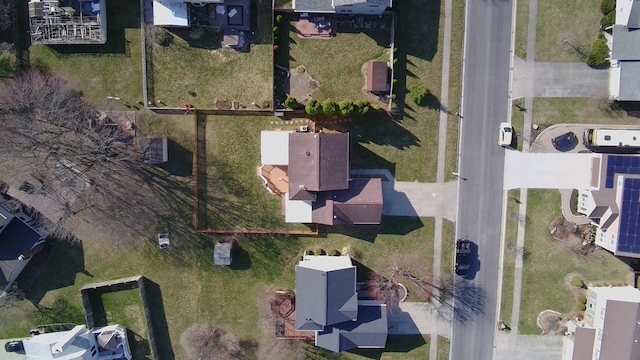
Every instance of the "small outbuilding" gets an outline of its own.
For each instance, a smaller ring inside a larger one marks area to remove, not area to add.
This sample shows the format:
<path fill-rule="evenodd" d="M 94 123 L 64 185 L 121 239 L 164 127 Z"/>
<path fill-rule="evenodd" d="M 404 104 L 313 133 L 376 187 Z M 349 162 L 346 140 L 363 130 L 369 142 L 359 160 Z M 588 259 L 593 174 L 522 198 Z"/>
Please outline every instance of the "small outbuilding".
<path fill-rule="evenodd" d="M 389 68 L 386 62 L 376 61 L 371 60 L 367 63 L 366 68 L 366 82 L 365 87 L 366 91 L 371 92 L 385 92 L 389 90 Z"/>
<path fill-rule="evenodd" d="M 168 162 L 168 142 L 166 137 L 142 137 L 137 139 L 138 145 L 140 149 L 142 157 L 142 160 L 145 164 L 158 165 Z"/>
<path fill-rule="evenodd" d="M 232 259 L 231 251 L 232 249 L 232 242 L 218 242 L 214 247 L 214 265 L 231 265 Z"/>

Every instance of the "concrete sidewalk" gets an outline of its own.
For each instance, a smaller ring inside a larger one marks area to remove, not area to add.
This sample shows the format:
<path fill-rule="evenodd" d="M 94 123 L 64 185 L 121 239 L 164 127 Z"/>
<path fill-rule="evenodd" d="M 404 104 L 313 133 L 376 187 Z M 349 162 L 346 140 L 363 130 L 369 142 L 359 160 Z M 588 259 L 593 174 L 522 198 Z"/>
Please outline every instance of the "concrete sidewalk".
<path fill-rule="evenodd" d="M 513 99 L 529 97 L 595 97 L 608 95 L 608 89 L 609 69 L 594 69 L 581 62 L 541 62 L 525 61 L 515 56 L 513 80 Z"/>

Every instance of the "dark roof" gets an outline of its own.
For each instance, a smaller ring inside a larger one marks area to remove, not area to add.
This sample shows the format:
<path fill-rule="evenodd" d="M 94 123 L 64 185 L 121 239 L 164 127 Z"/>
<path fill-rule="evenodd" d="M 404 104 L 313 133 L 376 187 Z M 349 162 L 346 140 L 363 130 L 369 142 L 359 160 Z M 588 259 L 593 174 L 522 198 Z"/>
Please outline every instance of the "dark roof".
<path fill-rule="evenodd" d="M 626 26 L 631 29 L 635 29 L 640 28 L 640 7 L 638 1 L 634 0 L 631 6 L 632 6 Z M 634 46 L 636 45 L 635 43 Z"/>
<path fill-rule="evenodd" d="M 388 72 L 389 70 L 387 65 L 385 62 L 375 61 L 369 61 L 367 65 L 366 90 L 374 92 L 379 91 L 386 91 L 388 87 Z"/>
<path fill-rule="evenodd" d="M 591 359 L 593 350 L 595 331 L 595 329 L 589 328 L 577 327 L 575 332 L 572 359 Z"/>
<path fill-rule="evenodd" d="M 378 224 L 381 222 L 383 202 L 381 179 L 377 178 L 368 178 L 364 179 L 352 179 L 349 184 L 349 189 L 345 190 L 320 193 L 317 201 L 313 203 L 313 207 L 312 218 L 314 223 L 329 225 L 346 224 Z"/>
<path fill-rule="evenodd" d="M 324 326 L 352 320 L 357 317 L 357 294 L 355 290 L 356 270 L 355 266 L 336 270 L 328 271 L 313 269 L 298 265 L 296 269 L 296 330 L 322 330 Z"/>
<path fill-rule="evenodd" d="M 165 163 L 168 159 L 167 148 L 167 137 L 143 137 L 137 139 L 140 149 L 142 153 L 142 159 L 144 163 L 153 165 Z"/>
<path fill-rule="evenodd" d="M 602 332 L 602 342 L 600 352 L 600 359 L 640 359 L 640 328 L 640 304 L 623 301 L 609 300 L 607 302 L 603 329 Z"/>
<path fill-rule="evenodd" d="M 333 0 L 333 2 L 334 6 L 349 5 L 364 3 L 368 3 L 373 4 L 390 6 L 391 0 Z"/>
<path fill-rule="evenodd" d="M 297 12 L 326 12 L 331 13 L 335 12 L 335 11 L 332 5 L 332 0 L 294 0 L 294 10 Z"/>
<path fill-rule="evenodd" d="M 640 61 L 619 61 L 620 73 L 620 77 L 619 92 L 617 100 L 622 101 L 636 101 L 640 100 Z"/>
<path fill-rule="evenodd" d="M 224 242 L 225 243 L 217 242 L 214 247 L 214 265 L 231 265 L 232 257 L 231 258 L 232 243 L 228 243 Z"/>
<path fill-rule="evenodd" d="M 376 348 L 385 348 L 388 331 L 388 325 L 386 308 L 378 304 L 375 305 L 362 305 L 358 306 L 358 316 L 357 321 L 349 321 L 327 327 L 322 331 L 317 334 L 316 341 L 317 346 L 336 352 L 339 352 L 361 347 Z"/>
<path fill-rule="evenodd" d="M 5 284 L 9 281 L 11 273 L 19 260 L 17 260 L 20 255 L 29 251 L 42 237 L 42 236 L 18 218 L 13 217 L 3 230 L 0 230 L 0 269 L 2 272 L 2 278 L 0 278 L 0 284 Z"/>
<path fill-rule="evenodd" d="M 606 171 L 605 188 L 613 188 L 615 183 L 615 174 L 629 174 L 640 175 L 640 156 L 620 155 L 608 155 L 606 159 Z"/>
<path fill-rule="evenodd" d="M 616 60 L 640 60 L 640 47 L 636 46 L 640 43 L 640 29 L 630 29 L 622 25 L 614 25 L 613 30 L 612 53 L 612 58 Z"/>
<path fill-rule="evenodd" d="M 349 133 L 290 133 L 289 138 L 289 184 L 290 200 L 313 200 L 309 194 L 303 192 L 316 191 L 341 190 L 348 188 L 349 164 Z M 301 191 L 304 194 L 298 195 Z"/>
<path fill-rule="evenodd" d="M 618 233 L 618 237 L 616 253 L 620 252 L 640 254 L 640 179 L 635 178 L 624 178 L 622 202 L 620 212 L 620 225 Z"/>

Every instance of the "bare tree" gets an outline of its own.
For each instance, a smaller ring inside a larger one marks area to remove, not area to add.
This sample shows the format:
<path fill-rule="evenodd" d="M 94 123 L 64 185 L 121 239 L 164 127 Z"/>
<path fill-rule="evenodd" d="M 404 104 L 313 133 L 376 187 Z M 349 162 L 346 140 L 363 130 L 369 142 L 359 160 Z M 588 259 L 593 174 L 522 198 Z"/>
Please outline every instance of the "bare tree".
<path fill-rule="evenodd" d="M 390 278 L 384 277 L 378 273 L 372 272 L 367 285 L 367 289 L 371 298 L 387 305 L 388 309 L 393 309 L 397 308 L 400 301 L 400 287 L 394 278 L 395 274 L 394 272 Z"/>
<path fill-rule="evenodd" d="M 179 341 L 190 360 L 211 360 L 234 359 L 243 359 L 245 356 L 238 340 L 234 335 L 225 330 L 209 324 L 197 324 L 186 329 L 182 334 Z"/>

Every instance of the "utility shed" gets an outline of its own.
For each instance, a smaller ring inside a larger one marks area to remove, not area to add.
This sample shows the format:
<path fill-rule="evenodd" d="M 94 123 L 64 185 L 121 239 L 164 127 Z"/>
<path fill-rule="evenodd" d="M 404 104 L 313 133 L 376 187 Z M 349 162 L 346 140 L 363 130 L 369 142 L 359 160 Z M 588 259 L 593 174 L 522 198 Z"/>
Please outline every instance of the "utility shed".
<path fill-rule="evenodd" d="M 214 247 L 214 265 L 231 265 L 232 259 L 231 253 L 232 247 L 232 242 L 218 242 Z"/>

